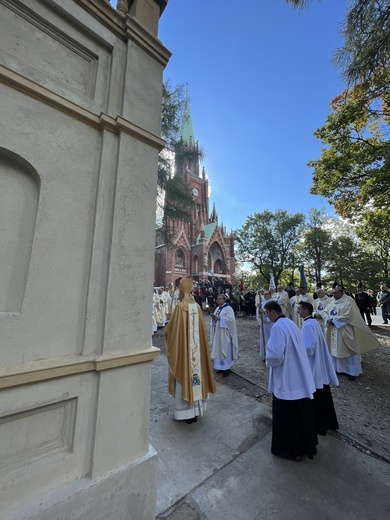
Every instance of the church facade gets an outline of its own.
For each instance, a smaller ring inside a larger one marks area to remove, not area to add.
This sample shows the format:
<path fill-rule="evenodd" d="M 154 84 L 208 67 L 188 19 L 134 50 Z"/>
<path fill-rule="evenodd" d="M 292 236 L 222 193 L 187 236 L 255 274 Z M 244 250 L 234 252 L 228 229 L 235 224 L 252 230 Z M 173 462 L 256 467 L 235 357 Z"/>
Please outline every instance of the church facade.
<path fill-rule="evenodd" d="M 199 159 L 188 162 L 184 171 L 179 173 L 184 177 L 185 182 L 191 189 L 195 204 L 190 222 L 169 222 L 174 235 L 173 246 L 169 246 L 163 243 L 159 243 L 159 236 L 157 232 L 155 275 L 155 286 L 167 286 L 171 283 L 177 285 L 182 277 L 191 277 L 195 280 L 201 282 L 214 278 L 235 284 L 235 275 L 234 239 L 232 231 L 228 234 L 224 225 L 219 223 L 215 204 L 210 214 L 209 201 L 209 185 L 204 167 L 200 175 Z M 187 100 L 182 126 L 181 137 L 186 147 L 197 152 L 199 143 L 195 142 L 189 104 Z"/>

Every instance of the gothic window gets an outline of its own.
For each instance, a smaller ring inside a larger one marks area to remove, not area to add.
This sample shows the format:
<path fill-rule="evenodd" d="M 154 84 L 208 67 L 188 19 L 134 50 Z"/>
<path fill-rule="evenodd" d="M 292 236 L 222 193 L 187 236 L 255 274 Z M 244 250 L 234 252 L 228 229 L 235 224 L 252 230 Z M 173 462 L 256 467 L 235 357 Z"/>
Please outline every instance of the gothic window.
<path fill-rule="evenodd" d="M 182 249 L 178 249 L 176 253 L 175 260 L 175 265 L 178 267 L 185 267 L 185 257 L 184 253 Z"/>
<path fill-rule="evenodd" d="M 214 242 L 211 246 L 209 250 L 209 265 L 214 273 L 215 274 L 226 274 L 226 265 L 224 261 L 224 256 L 221 248 L 218 242 Z"/>

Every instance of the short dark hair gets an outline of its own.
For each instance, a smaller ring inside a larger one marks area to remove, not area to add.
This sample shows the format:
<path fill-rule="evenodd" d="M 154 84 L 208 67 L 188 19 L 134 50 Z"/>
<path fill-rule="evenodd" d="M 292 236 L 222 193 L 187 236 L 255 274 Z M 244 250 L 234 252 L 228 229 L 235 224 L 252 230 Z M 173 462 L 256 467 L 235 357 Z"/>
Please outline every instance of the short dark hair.
<path fill-rule="evenodd" d="M 300 303 L 299 301 L 299 306 L 300 306 L 308 311 L 310 315 L 312 314 L 314 309 L 313 310 L 313 306 L 310 302 L 302 301 Z"/>
<path fill-rule="evenodd" d="M 274 311 L 279 314 L 282 314 L 282 309 L 280 305 L 275 301 L 271 300 L 272 301 L 267 301 L 267 302 L 264 306 L 264 308 L 265 310 Z"/>

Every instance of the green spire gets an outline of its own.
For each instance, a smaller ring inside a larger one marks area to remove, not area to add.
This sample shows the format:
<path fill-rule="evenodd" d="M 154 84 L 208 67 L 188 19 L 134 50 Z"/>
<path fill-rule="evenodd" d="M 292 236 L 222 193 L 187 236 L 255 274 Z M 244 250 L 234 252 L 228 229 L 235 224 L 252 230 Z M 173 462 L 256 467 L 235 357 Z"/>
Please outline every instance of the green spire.
<path fill-rule="evenodd" d="M 181 139 L 189 144 L 194 144 L 195 140 L 190 110 L 190 106 L 188 92 L 184 111 L 181 132 Z"/>

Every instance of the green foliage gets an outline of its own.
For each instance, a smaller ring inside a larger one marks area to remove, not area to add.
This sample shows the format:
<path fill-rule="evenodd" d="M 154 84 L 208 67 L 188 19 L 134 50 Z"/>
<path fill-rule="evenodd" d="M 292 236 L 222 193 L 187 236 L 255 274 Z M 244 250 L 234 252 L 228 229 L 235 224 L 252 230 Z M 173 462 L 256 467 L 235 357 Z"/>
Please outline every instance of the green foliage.
<path fill-rule="evenodd" d="M 368 218 L 368 211 L 389 209 L 390 193 L 390 157 L 389 134 L 390 110 L 390 0 L 352 0 L 348 6 L 342 29 L 343 46 L 335 52 L 335 60 L 350 87 L 332 101 L 333 112 L 328 116 L 325 124 L 315 132 L 315 136 L 322 141 L 323 146 L 320 159 L 310 161 L 308 165 L 314 168 L 313 186 L 311 192 L 326 197 L 340 215 L 357 220 L 361 218 Z M 295 7 L 306 7 L 309 2 L 304 0 L 286 0 Z"/>
<path fill-rule="evenodd" d="M 375 272 L 375 278 L 378 285 L 383 282 L 388 286 L 390 283 L 389 271 L 390 265 L 390 215 L 388 211 L 382 210 L 368 213 L 367 217 L 357 228 L 357 234 L 372 260 L 376 263 Z"/>
<path fill-rule="evenodd" d="M 176 142 L 178 141 L 182 123 L 186 99 L 186 84 L 180 84 L 173 86 L 171 82 L 168 80 L 163 83 L 162 111 L 161 126 L 161 136 L 166 142 L 166 149 L 173 151 Z"/>
<path fill-rule="evenodd" d="M 388 123 L 387 98 L 378 97 L 378 92 L 372 80 L 354 86 L 332 101 L 333 111 L 328 117 L 324 126 L 314 133 L 324 144 L 320 159 L 310 161 L 308 165 L 314 168 L 312 193 L 327 197 L 330 203 L 334 205 L 338 214 L 350 218 L 359 218 L 370 210 L 390 208 L 390 149 L 388 137 L 389 131 Z M 390 77 L 389 71 L 385 76 Z"/>
<path fill-rule="evenodd" d="M 353 293 L 359 281 L 363 282 L 365 287 L 377 289 L 381 283 L 389 284 L 390 246 L 390 235 L 386 232 L 390 227 L 387 212 L 372 212 L 369 219 L 356 226 L 351 225 L 348 221 L 330 217 L 322 210 L 311 209 L 305 223 L 302 223 L 303 214 L 289 215 L 279 209 L 274 215 L 268 211 L 248 217 L 244 226 L 235 233 L 238 264 L 237 269 L 238 279 L 243 278 L 249 288 L 269 287 L 269 274 L 273 272 L 276 283 L 298 285 L 299 281 L 298 267 L 304 262 L 306 276 L 309 286 L 314 289 L 315 283 L 321 280 L 325 286 L 330 287 L 336 281 L 350 288 Z M 249 271 L 242 268 L 249 263 L 253 266 L 253 270 Z"/>
<path fill-rule="evenodd" d="M 357 243 L 351 238 L 347 236 L 342 236 L 332 241 L 329 252 L 328 261 L 328 276 L 335 281 L 350 288 L 356 285 L 358 260 L 359 254 Z"/>
<path fill-rule="evenodd" d="M 379 284 L 380 275 L 379 277 L 380 266 L 377 260 L 363 245 L 356 237 L 341 236 L 332 241 L 330 249 L 329 258 L 327 269 L 328 275 L 328 279 L 335 281 L 347 287 L 354 293 L 358 284 L 361 280 L 366 288 L 371 287 L 375 289 Z"/>
<path fill-rule="evenodd" d="M 303 260 L 307 266 L 309 278 L 314 278 L 313 283 L 322 280 L 323 272 L 329 256 L 330 245 L 331 241 L 331 231 L 328 225 L 330 219 L 324 210 L 311 209 L 301 237 L 300 248 Z"/>
<path fill-rule="evenodd" d="M 299 269 L 300 265 L 306 261 L 306 257 L 304 251 L 302 247 L 302 243 L 301 234 L 303 231 L 303 227 L 300 235 L 295 245 L 292 246 L 289 254 L 286 261 L 284 269 L 280 276 L 279 280 L 279 284 L 286 286 L 286 285 L 290 284 L 294 287 L 298 286 L 300 282 L 300 276 Z M 306 269 L 306 276 L 310 285 L 310 281 L 314 282 L 314 276 L 311 276 L 311 272 Z"/>
<path fill-rule="evenodd" d="M 311 0 L 286 0 L 286 2 L 290 4 L 296 9 L 300 9 L 305 8 L 309 5 L 310 1 Z"/>
<path fill-rule="evenodd" d="M 320 159 L 308 162 L 314 170 L 312 193 L 327 197 L 339 215 L 346 217 L 357 223 L 357 237 L 342 236 L 331 243 L 327 268 L 330 276 L 338 276 L 338 281 L 345 280 L 353 286 L 358 278 L 375 286 L 380 278 L 389 284 L 389 256 L 390 192 L 390 145 L 389 141 L 390 107 L 390 0 L 351 0 L 348 4 L 345 18 L 342 26 L 343 46 L 335 52 L 334 59 L 349 87 L 332 101 L 332 111 L 325 123 L 314 135 L 324 143 Z M 307 7 L 311 0 L 285 0 L 296 8 Z M 307 254 L 314 260 L 315 250 Z"/>
<path fill-rule="evenodd" d="M 173 150 L 175 154 L 175 165 L 176 173 L 184 173 L 191 165 L 204 158 L 204 153 L 202 149 L 196 144 L 193 146 L 188 146 L 188 144 L 181 139 L 178 139 L 174 144 Z"/>
<path fill-rule="evenodd" d="M 162 112 L 161 133 L 166 142 L 166 148 L 159 154 L 158 169 L 158 181 L 157 214 L 161 216 L 157 220 L 157 226 L 160 243 L 165 243 L 171 247 L 174 236 L 174 226 L 176 222 L 190 222 L 195 205 L 190 188 L 185 182 L 182 175 L 186 167 L 190 162 L 199 161 L 203 156 L 203 152 L 197 147 L 189 148 L 180 138 L 180 131 L 182 126 L 184 110 L 187 97 L 185 85 L 181 84 L 174 86 L 167 80 L 163 86 Z"/>
<path fill-rule="evenodd" d="M 267 211 L 249 216 L 243 227 L 235 232 L 235 238 L 237 246 L 237 253 L 239 260 L 250 263 L 262 276 L 265 284 L 269 284 L 269 273 L 274 275 L 275 283 L 278 284 L 280 277 L 289 261 L 293 248 L 296 243 L 304 221 L 304 216 L 300 213 L 292 215 L 283 210 L 278 210 L 274 213 Z"/>
<path fill-rule="evenodd" d="M 258 288 L 268 286 L 270 280 L 264 280 L 263 276 L 258 272 L 252 272 L 240 266 L 236 272 L 236 281 L 237 279 L 236 285 L 238 289 L 242 279 L 244 287 L 257 290 Z"/>
<path fill-rule="evenodd" d="M 349 85 L 372 79 L 373 75 L 389 68 L 390 46 L 390 0 L 353 0 L 349 5 L 343 25 L 344 46 L 335 52 L 335 62 L 343 71 L 344 77 Z"/>
<path fill-rule="evenodd" d="M 348 5 L 345 17 L 342 26 L 343 46 L 336 50 L 334 60 L 337 65 L 342 71 L 348 85 L 352 85 L 371 78 L 372 75 L 389 68 L 390 46 L 390 0 L 351 0 Z M 296 9 L 306 8 L 310 4 L 310 0 L 285 0 Z"/>

